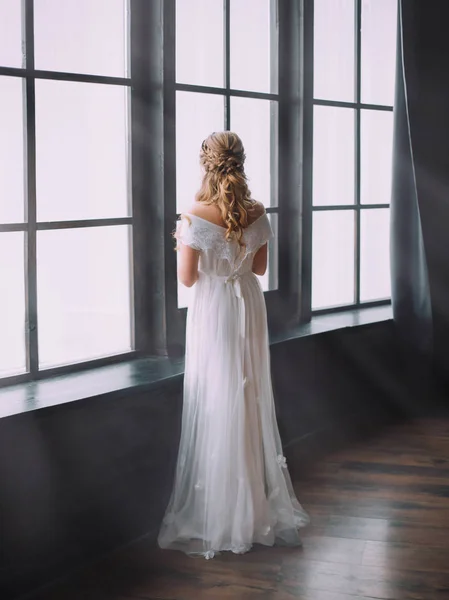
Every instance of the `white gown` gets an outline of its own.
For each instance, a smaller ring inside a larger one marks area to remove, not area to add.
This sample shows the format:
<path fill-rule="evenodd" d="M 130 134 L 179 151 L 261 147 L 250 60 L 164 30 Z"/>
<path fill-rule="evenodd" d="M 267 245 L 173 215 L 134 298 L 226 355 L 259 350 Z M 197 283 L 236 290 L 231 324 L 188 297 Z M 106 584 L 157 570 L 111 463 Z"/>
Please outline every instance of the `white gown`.
<path fill-rule="evenodd" d="M 283 454 L 276 418 L 272 389 L 265 301 L 258 278 L 252 272 L 253 258 L 258 249 L 273 236 L 267 215 L 263 214 L 244 231 L 244 248 L 235 241 L 226 241 L 224 228 L 193 215 L 188 215 L 178 222 L 177 236 L 180 242 L 201 251 L 199 262 L 199 276 L 188 311 L 186 337 L 186 348 L 182 429 L 173 491 L 158 537 L 159 547 L 176 549 L 210 558 L 218 551 L 227 550 L 240 554 L 248 551 L 254 543 L 300 545 L 298 528 L 308 523 L 308 517 L 296 498 Z"/>

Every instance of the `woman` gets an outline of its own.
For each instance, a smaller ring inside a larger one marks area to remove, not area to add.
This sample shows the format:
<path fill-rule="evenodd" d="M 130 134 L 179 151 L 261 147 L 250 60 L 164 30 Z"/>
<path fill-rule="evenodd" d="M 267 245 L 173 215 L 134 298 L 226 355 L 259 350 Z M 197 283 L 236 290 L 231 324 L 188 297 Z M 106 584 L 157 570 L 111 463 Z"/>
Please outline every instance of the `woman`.
<path fill-rule="evenodd" d="M 194 205 L 179 221 L 176 235 L 180 252 L 178 274 L 180 282 L 189 287 L 196 286 L 187 318 L 184 400 L 181 438 L 173 491 L 159 535 L 159 545 L 164 548 L 175 548 L 211 559 L 216 552 L 227 550 L 240 554 L 248 551 L 254 543 L 299 545 L 298 528 L 308 523 L 308 517 L 295 497 L 279 437 L 272 392 L 266 312 L 263 293 L 257 275 L 263 275 L 267 267 L 267 242 L 273 235 L 263 205 L 251 199 L 244 170 L 245 155 L 241 140 L 234 132 L 213 133 L 202 144 L 200 159 L 204 172 L 202 184 Z"/>

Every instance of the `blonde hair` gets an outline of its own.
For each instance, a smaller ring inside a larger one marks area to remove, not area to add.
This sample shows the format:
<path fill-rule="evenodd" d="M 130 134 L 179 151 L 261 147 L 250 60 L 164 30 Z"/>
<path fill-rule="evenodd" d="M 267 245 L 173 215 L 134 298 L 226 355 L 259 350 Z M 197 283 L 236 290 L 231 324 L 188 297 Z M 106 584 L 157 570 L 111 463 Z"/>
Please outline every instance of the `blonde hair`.
<path fill-rule="evenodd" d="M 200 154 L 200 163 L 204 170 L 204 174 L 201 187 L 196 196 L 196 201 L 208 205 L 214 204 L 219 208 L 223 221 L 226 226 L 226 239 L 235 238 L 241 246 L 243 231 L 248 225 L 248 212 L 254 205 L 247 183 L 247 179 L 244 169 L 245 154 L 242 142 L 237 134 L 227 131 L 213 133 L 203 141 Z"/>

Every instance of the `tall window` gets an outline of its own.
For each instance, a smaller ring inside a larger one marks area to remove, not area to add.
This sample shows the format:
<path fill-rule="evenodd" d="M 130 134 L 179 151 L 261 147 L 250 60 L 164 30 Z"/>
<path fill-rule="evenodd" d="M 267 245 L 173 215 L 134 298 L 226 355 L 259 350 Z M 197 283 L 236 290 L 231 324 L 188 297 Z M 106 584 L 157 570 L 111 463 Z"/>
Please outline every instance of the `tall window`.
<path fill-rule="evenodd" d="M 28 372 L 33 378 L 43 370 L 128 352 L 133 348 L 130 245 L 132 230 L 130 187 L 128 111 L 130 83 L 128 61 L 128 0 L 1 0 L 0 5 L 0 329 L 0 378 Z"/>
<path fill-rule="evenodd" d="M 389 204 L 390 200 L 397 15 L 397 0 L 314 0 L 314 14 L 313 189 L 312 307 L 315 310 L 380 301 L 390 298 L 389 251 Z"/>
<path fill-rule="evenodd" d="M 230 130 L 236 131 L 242 139 L 247 156 L 246 169 L 253 198 L 262 202 L 265 206 L 274 230 L 277 231 L 278 196 L 277 192 L 278 82 L 278 53 L 277 0 L 176 0 L 176 182 L 177 212 L 181 213 L 190 207 L 200 186 L 201 176 L 199 162 L 200 143 L 213 131 Z M 276 244 L 272 244 L 268 272 L 261 280 L 265 291 L 277 288 Z M 179 290 L 179 306 L 186 306 L 188 291 L 181 286 Z"/>
<path fill-rule="evenodd" d="M 171 354 L 182 350 L 187 289 L 176 287 L 176 261 L 171 234 L 176 216 L 190 208 L 201 181 L 199 154 L 202 140 L 213 131 L 234 130 L 241 136 L 247 153 L 246 169 L 253 198 L 264 203 L 277 239 L 270 246 L 268 273 L 262 278 L 271 327 L 287 327 L 310 319 L 311 312 L 389 301 L 388 231 L 393 117 L 397 0 L 138 0 L 0 0 L 0 378 L 3 384 L 11 377 L 28 379 L 84 364 L 144 354 Z"/>

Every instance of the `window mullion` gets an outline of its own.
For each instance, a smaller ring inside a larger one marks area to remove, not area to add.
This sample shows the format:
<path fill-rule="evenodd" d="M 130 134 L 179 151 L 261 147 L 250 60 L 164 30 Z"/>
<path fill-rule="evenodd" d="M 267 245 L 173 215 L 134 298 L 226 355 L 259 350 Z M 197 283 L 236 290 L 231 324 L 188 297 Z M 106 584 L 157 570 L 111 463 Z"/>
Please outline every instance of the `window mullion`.
<path fill-rule="evenodd" d="M 34 52 L 34 5 L 33 0 L 25 0 L 23 5 L 25 18 L 24 25 L 26 56 L 26 68 L 29 73 L 26 78 L 25 104 L 26 110 L 26 216 L 28 227 L 26 239 L 26 330 L 27 355 L 27 366 L 32 378 L 36 377 L 39 368 L 38 347 L 37 306 L 37 277 L 36 202 L 36 172 L 35 105 Z"/>
<path fill-rule="evenodd" d="M 132 92 L 131 103 L 132 125 L 132 199 L 133 205 L 134 295 L 135 347 L 138 352 L 146 354 L 164 354 L 167 350 L 167 333 L 164 326 L 166 320 L 166 271 L 165 267 L 166 251 L 165 244 L 161 243 L 165 236 L 167 207 L 162 200 L 165 194 L 165 165 L 161 169 L 160 156 L 168 160 L 164 139 L 173 116 L 173 99 L 166 94 L 167 87 L 161 67 L 165 59 L 164 44 L 170 48 L 170 36 L 163 37 L 168 30 L 167 20 L 173 8 L 173 0 L 148 2 L 144 0 L 131 0 L 131 64 Z M 169 115 L 164 116 L 167 110 L 172 111 Z"/>
<path fill-rule="evenodd" d="M 360 280 L 361 258 L 361 212 L 361 145 L 361 111 L 360 107 L 361 97 L 361 34 L 362 0 L 356 0 L 355 31 L 355 42 L 356 46 L 355 51 L 356 55 L 355 60 L 356 71 L 355 75 L 356 81 L 356 100 L 357 106 L 355 110 L 355 116 L 356 120 L 355 127 L 355 192 L 356 196 L 355 200 L 356 204 L 355 241 L 356 246 L 355 250 L 355 301 L 356 305 L 360 305 Z"/>
<path fill-rule="evenodd" d="M 165 336 L 165 347 L 162 351 L 171 355 L 178 354 L 182 346 L 181 341 L 185 327 L 183 320 L 177 308 L 177 256 L 174 250 L 172 234 L 176 217 L 177 207 L 176 152 L 176 129 L 177 125 L 176 98 L 176 0 L 160 0 L 163 11 L 163 43 L 162 47 L 163 59 L 163 109 L 162 122 L 163 128 L 162 147 L 164 158 L 163 189 L 163 201 L 162 212 L 163 218 L 162 229 L 164 244 L 164 256 L 159 268 L 163 277 L 164 301 L 164 319 L 159 321 L 159 329 L 160 337 Z M 154 203 L 160 203 L 160 198 L 154 198 Z M 158 294 L 158 289 L 154 288 L 152 292 Z M 161 349 L 157 348 L 157 354 L 161 353 Z"/>
<path fill-rule="evenodd" d="M 231 87 L 230 83 L 230 68 L 231 70 L 230 59 L 231 28 L 230 17 L 230 4 L 231 0 L 224 0 L 224 24 L 225 30 L 224 41 L 225 49 L 224 47 L 225 87 L 225 130 L 231 130 L 231 104 L 230 91 Z"/>
<path fill-rule="evenodd" d="M 312 315 L 312 257 L 313 201 L 313 136 L 314 102 L 313 98 L 314 78 L 313 68 L 314 62 L 314 0 L 303 0 L 302 33 L 302 41 L 301 46 L 302 56 L 301 67 L 303 74 L 301 82 L 301 93 L 303 109 L 301 128 L 302 139 L 301 162 L 302 166 L 301 183 L 301 226 L 300 231 L 301 243 L 300 315 L 301 322 L 309 322 Z"/>

